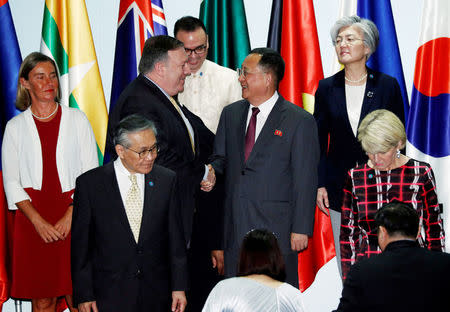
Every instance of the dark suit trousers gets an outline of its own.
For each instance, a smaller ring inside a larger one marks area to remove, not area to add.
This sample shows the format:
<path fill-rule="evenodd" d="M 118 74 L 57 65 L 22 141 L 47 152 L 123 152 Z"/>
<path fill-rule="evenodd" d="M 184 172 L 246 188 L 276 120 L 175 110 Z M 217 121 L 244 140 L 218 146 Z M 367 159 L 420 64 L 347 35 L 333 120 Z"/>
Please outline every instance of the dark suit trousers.
<path fill-rule="evenodd" d="M 218 274 L 217 268 L 212 268 L 211 254 L 211 250 L 217 250 L 222 249 L 221 238 L 223 231 L 223 198 L 224 196 L 223 181 L 219 176 L 215 187 L 211 192 L 207 193 L 199 190 L 196 194 L 196 208 L 194 212 L 192 232 L 188 254 L 188 261 L 189 273 L 191 284 L 187 296 L 188 304 L 186 308 L 186 312 L 200 312 L 202 309 L 210 292 L 219 281 L 224 278 Z"/>

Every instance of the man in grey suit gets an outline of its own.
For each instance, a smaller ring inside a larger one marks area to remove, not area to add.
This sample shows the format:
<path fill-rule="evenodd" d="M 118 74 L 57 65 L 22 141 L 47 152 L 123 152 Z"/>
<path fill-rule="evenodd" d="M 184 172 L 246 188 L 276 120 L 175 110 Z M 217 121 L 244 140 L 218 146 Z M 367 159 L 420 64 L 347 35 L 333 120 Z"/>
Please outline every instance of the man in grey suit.
<path fill-rule="evenodd" d="M 256 228 L 266 228 L 276 235 L 286 263 L 287 281 L 294 286 L 298 286 L 298 253 L 307 247 L 308 236 L 312 235 L 317 181 L 317 170 L 319 155 L 317 128 L 313 117 L 301 108 L 283 99 L 277 92 L 279 83 L 284 74 L 284 61 L 278 52 L 268 48 L 259 48 L 251 51 L 244 61 L 238 73 L 244 99 L 225 107 L 222 112 L 215 140 L 212 164 L 217 173 L 225 175 L 226 192 L 224 230 L 225 275 L 230 276 L 236 275 L 238 254 L 241 242 L 247 232 Z"/>

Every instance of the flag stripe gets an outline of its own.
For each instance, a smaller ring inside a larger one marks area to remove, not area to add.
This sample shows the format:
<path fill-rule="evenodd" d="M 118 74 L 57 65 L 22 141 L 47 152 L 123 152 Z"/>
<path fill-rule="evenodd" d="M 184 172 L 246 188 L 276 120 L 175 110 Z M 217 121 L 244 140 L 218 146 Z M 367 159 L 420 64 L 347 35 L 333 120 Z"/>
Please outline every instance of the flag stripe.
<path fill-rule="evenodd" d="M 226 1 L 228 0 L 206 0 L 201 2 L 200 9 L 200 18 L 205 25 L 210 41 L 210 47 L 208 53 L 208 59 L 220 65 L 230 68 L 234 70 L 241 65 L 243 61 L 250 51 L 250 44 L 244 5 L 242 0 Z"/>
<path fill-rule="evenodd" d="M 98 149 L 103 152 L 106 139 L 107 113 L 99 71 L 86 8 L 84 0 L 46 0 L 44 8 L 44 17 L 42 33 L 41 52 L 46 53 L 56 61 L 61 74 L 60 81 L 62 103 L 82 110 L 86 115 L 93 129 Z M 103 158 L 99 157 L 100 164 Z"/>
<path fill-rule="evenodd" d="M 110 103 L 110 111 L 112 110 L 120 94 L 126 86 L 129 83 L 138 75 L 138 66 L 146 39 L 154 35 L 167 35 L 167 29 L 165 26 L 163 6 L 161 1 L 153 0 L 137 0 L 133 1 L 129 0 L 121 0 L 119 11 L 119 18 L 116 41 L 113 76 Z"/>
<path fill-rule="evenodd" d="M 408 140 L 407 149 L 408 155 L 415 158 L 430 163 L 436 176 L 436 189 L 438 194 L 439 202 L 443 204 L 443 211 L 444 229 L 446 233 L 450 233 L 450 216 L 448 208 L 450 204 L 450 180 L 448 174 L 450 170 L 450 125 L 449 121 L 450 111 L 450 71 L 449 67 L 450 43 L 450 22 L 448 13 L 450 8 L 450 2 L 446 0 L 424 1 L 420 38 L 416 58 L 414 81 L 409 116 L 407 126 L 407 136 Z M 450 251 L 450 240 L 446 238 L 446 252 Z"/>
<path fill-rule="evenodd" d="M 61 39 L 59 33 L 58 27 L 55 20 L 48 9 L 47 5 L 45 5 L 44 10 L 43 29 L 42 34 L 42 38 L 48 48 L 52 54 L 52 57 L 55 61 L 58 67 L 59 73 L 61 76 L 67 73 L 69 68 L 68 61 L 68 56 L 62 44 Z"/>
<path fill-rule="evenodd" d="M 379 0 L 375 1 L 369 0 L 358 0 L 357 5 L 357 14 L 361 17 L 372 20 L 376 25 L 379 31 L 380 43 L 377 49 L 369 59 L 367 63 L 368 66 L 376 70 L 389 75 L 395 78 L 399 84 L 404 106 L 405 120 L 407 122 L 409 107 L 408 96 L 404 79 L 403 70 L 396 32 L 390 0 Z"/>

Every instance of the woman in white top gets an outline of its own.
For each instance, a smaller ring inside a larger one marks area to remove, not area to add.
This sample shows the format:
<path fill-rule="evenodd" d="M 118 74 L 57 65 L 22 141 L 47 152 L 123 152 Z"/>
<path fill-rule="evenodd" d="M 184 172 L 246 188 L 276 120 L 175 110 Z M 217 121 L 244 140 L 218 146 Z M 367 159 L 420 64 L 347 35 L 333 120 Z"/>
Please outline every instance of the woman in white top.
<path fill-rule="evenodd" d="M 288 284 L 283 282 L 286 276 L 284 261 L 275 236 L 274 234 L 266 230 L 255 229 L 249 232 L 245 237 L 241 247 L 238 271 L 238 277 L 226 279 L 218 283 L 210 293 L 203 309 L 203 312 L 231 312 L 236 311 L 243 312 L 261 311 L 270 312 L 288 312 L 292 311 L 301 312 L 305 311 L 302 300 L 302 296 L 299 290 Z"/>
<path fill-rule="evenodd" d="M 315 96 L 315 105 L 314 116 L 317 122 L 320 146 L 319 181 L 317 195 L 317 205 L 326 214 L 330 213 L 335 241 L 336 254 L 339 258 L 339 242 L 340 212 L 342 204 L 344 182 L 348 169 L 367 162 L 367 157 L 357 139 L 357 131 L 360 121 L 372 111 L 379 109 L 385 109 L 394 113 L 404 123 L 404 106 L 400 88 L 396 79 L 387 75 L 373 70 L 366 66 L 368 59 L 376 50 L 379 40 L 379 34 L 376 25 L 369 20 L 355 16 L 347 16 L 340 19 L 335 23 L 330 32 L 332 41 L 339 61 L 345 68 L 334 75 L 320 81 Z"/>
<path fill-rule="evenodd" d="M 11 297 L 31 299 L 33 311 L 56 311 L 56 298 L 64 295 L 71 311 L 77 311 L 72 306 L 71 296 L 72 292 L 70 268 L 70 236 L 72 213 L 72 196 L 77 176 L 98 165 L 97 149 L 93 131 L 86 117 L 80 110 L 58 105 L 60 93 L 58 76 L 55 61 L 37 51 L 27 56 L 20 67 L 16 106 L 23 112 L 10 120 L 6 125 L 2 148 L 2 164 L 4 184 L 9 209 L 13 210 L 18 209 L 15 214 L 13 241 Z"/>

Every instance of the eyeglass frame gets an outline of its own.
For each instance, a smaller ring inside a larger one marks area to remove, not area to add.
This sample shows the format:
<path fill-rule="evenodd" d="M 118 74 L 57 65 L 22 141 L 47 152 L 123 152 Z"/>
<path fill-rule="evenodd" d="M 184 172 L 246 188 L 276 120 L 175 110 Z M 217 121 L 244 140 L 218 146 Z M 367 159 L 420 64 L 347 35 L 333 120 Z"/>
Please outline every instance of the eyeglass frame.
<path fill-rule="evenodd" d="M 347 37 L 340 37 L 338 36 L 334 42 L 334 45 L 337 46 L 341 46 L 345 43 L 344 42 L 349 46 L 354 46 L 356 43 L 356 41 L 360 41 L 364 42 L 364 39 L 359 38 Z M 339 38 L 341 41 L 338 42 Z"/>
<path fill-rule="evenodd" d="M 188 56 L 191 56 L 193 52 L 194 53 L 199 56 L 204 54 L 205 53 L 207 48 L 207 44 L 205 42 L 205 44 L 198 46 L 193 49 L 191 49 L 184 47 L 185 51 Z M 202 51 L 199 51 L 200 50 Z"/>
<path fill-rule="evenodd" d="M 264 74 L 268 72 L 262 71 L 252 72 L 245 70 L 247 69 L 239 68 L 240 67 L 236 68 L 236 71 L 238 75 L 238 77 L 241 77 L 242 74 L 244 77 L 245 78 L 247 78 L 247 75 L 250 74 L 257 74 L 259 73 Z"/>
<path fill-rule="evenodd" d="M 160 148 L 158 144 L 154 144 L 150 149 L 147 149 L 140 152 L 134 150 L 128 147 L 124 146 L 125 148 L 134 152 L 137 153 L 140 159 L 144 159 L 149 155 L 151 154 L 153 156 L 160 152 Z"/>

